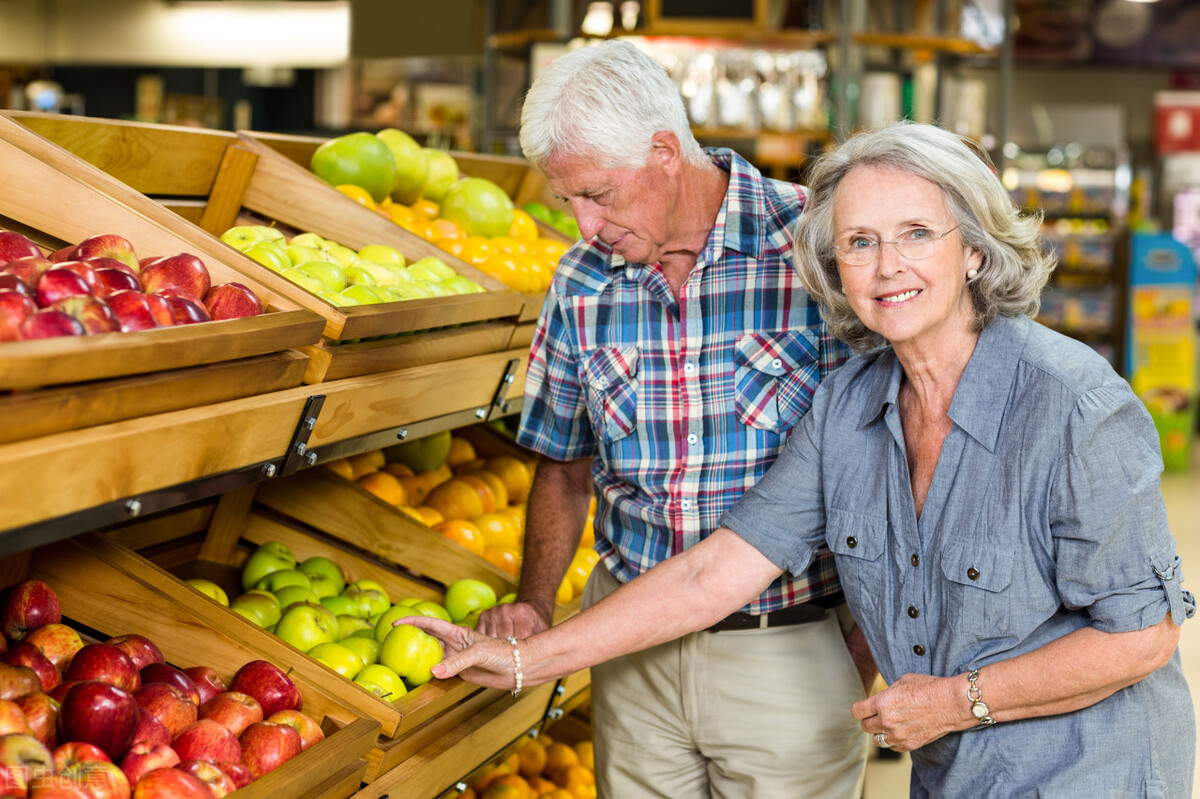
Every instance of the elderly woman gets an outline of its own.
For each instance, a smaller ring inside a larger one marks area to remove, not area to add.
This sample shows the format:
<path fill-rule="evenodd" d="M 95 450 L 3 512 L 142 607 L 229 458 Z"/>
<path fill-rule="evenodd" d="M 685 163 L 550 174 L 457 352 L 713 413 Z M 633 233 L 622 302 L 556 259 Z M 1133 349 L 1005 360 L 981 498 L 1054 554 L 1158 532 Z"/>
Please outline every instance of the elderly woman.
<path fill-rule="evenodd" d="M 523 641 L 500 641 L 430 619 L 412 622 L 442 637 L 450 654 L 434 673 L 507 688 L 551 680 L 607 658 L 704 628 L 756 595 L 782 572 L 799 573 L 821 546 L 833 551 L 848 599 L 889 687 L 849 708 L 878 746 L 913 752 L 912 796 L 1044 796 L 1149 797 L 1189 795 L 1195 754 L 1193 710 L 1176 649 L 1180 623 L 1193 613 L 1159 491 L 1161 459 L 1150 417 L 1123 380 L 1092 350 L 1030 321 L 1053 264 L 1039 248 L 1039 218 L 1020 216 L 987 162 L 953 134 L 930 126 L 903 123 L 853 138 L 815 164 L 797 242 L 799 270 L 834 331 L 859 353 L 822 383 L 807 414 L 766 476 L 722 517 L 722 529 L 704 542 L 656 567 L 569 622 Z"/>

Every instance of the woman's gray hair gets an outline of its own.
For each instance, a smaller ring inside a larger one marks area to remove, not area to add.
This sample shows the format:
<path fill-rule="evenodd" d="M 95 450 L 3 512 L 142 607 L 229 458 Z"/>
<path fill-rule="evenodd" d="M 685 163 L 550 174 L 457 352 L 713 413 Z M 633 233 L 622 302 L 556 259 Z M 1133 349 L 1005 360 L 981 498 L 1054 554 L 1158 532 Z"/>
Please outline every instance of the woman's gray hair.
<path fill-rule="evenodd" d="M 831 152 L 818 157 L 808 174 L 808 198 L 795 235 L 796 267 L 804 286 L 818 303 L 831 332 L 859 353 L 887 342 L 859 321 L 843 291 L 834 252 L 833 203 L 838 184 L 857 166 L 882 166 L 922 178 L 939 186 L 964 244 L 983 255 L 977 276 L 967 283 L 976 316 L 975 330 L 982 330 L 995 316 L 1035 315 L 1039 309 L 1042 291 L 1056 265 L 1054 256 L 1043 251 L 1040 232 L 1042 213 L 1021 214 L 1000 181 L 986 153 L 955 134 L 931 125 L 903 121 L 879 130 L 857 134 Z"/>
<path fill-rule="evenodd" d="M 681 94 L 662 66 L 629 42 L 611 40 L 599 45 L 582 47 L 558 57 L 537 77 L 526 96 L 521 115 L 520 143 L 526 159 L 541 168 L 555 154 L 594 158 L 600 168 L 637 169 L 645 165 L 651 149 L 652 137 L 660 131 L 669 131 L 678 138 L 684 160 L 693 164 L 705 164 L 706 156 L 692 134 Z"/>

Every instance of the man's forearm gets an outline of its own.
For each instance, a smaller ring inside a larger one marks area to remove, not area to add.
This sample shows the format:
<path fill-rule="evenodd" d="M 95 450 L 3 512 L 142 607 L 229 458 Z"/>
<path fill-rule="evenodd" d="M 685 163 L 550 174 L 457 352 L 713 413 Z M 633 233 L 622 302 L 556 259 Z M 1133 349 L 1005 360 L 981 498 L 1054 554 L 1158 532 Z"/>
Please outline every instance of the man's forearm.
<path fill-rule="evenodd" d="M 549 624 L 552 620 L 556 594 L 580 542 L 591 496 L 590 461 L 558 462 L 543 459 L 535 475 L 526 511 L 526 529 L 523 550 L 523 557 L 517 601 L 531 604 Z"/>

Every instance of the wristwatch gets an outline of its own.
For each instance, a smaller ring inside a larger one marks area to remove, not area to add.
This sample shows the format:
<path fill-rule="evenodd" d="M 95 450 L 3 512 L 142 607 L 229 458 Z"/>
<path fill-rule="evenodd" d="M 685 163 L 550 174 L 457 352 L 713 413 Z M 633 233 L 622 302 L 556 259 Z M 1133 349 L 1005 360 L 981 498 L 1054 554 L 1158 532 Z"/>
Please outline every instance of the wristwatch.
<path fill-rule="evenodd" d="M 976 683 L 980 671 L 976 669 L 970 672 L 967 677 L 969 684 L 967 696 L 971 703 L 970 710 L 972 714 L 978 721 L 979 725 L 984 726 L 995 724 L 995 720 L 990 715 L 989 707 L 982 701 L 982 694 Z"/>

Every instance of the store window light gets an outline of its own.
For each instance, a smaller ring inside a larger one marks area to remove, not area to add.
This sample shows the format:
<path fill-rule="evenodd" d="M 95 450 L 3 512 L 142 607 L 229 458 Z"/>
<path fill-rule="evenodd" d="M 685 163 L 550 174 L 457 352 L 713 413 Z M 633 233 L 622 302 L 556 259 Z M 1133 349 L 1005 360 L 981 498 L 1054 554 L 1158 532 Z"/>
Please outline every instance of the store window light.
<path fill-rule="evenodd" d="M 586 35 L 600 37 L 607 36 L 611 33 L 614 22 L 614 10 L 611 2 L 590 2 L 580 27 L 581 32 Z"/>

